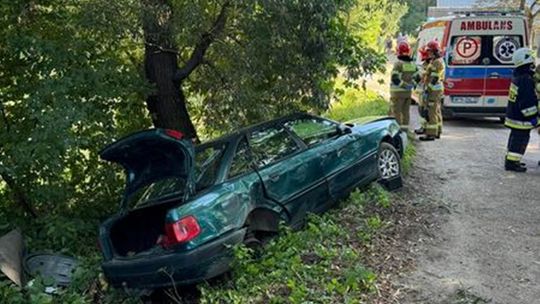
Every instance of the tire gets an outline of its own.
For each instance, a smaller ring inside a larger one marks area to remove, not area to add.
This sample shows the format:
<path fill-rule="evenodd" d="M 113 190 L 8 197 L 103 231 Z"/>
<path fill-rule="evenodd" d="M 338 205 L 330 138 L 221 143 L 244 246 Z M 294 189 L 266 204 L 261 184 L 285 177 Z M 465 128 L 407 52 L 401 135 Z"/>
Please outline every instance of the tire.
<path fill-rule="evenodd" d="M 401 177 L 402 170 L 401 166 L 401 162 L 400 158 L 399 153 L 394 146 L 386 142 L 382 142 L 380 145 L 379 150 L 377 157 L 377 168 L 379 176 L 379 181 L 389 181 Z"/>

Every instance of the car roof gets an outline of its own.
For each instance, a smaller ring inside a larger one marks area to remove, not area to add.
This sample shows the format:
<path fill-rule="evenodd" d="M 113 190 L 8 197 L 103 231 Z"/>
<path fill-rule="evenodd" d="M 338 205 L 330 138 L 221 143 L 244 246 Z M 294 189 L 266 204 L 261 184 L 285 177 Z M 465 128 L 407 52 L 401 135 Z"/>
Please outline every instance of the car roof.
<path fill-rule="evenodd" d="M 209 146 L 226 143 L 233 141 L 242 136 L 248 133 L 270 126 L 283 123 L 290 120 L 304 118 L 321 118 L 311 114 L 299 112 L 300 113 L 295 113 L 278 118 L 253 125 L 245 127 L 231 133 L 210 141 L 201 144 L 196 147 L 196 149 L 203 149 Z"/>

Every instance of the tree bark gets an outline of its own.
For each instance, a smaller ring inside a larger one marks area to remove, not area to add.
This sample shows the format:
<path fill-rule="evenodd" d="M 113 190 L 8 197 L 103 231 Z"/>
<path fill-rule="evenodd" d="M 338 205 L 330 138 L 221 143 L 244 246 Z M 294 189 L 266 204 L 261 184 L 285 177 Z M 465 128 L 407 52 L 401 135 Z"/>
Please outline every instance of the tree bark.
<path fill-rule="evenodd" d="M 199 141 L 198 136 L 187 109 L 185 96 L 182 88 L 182 84 L 196 68 L 202 64 L 207 50 L 219 34 L 224 30 L 227 19 L 227 10 L 230 5 L 230 1 L 225 1 L 211 28 L 201 36 L 184 66 L 178 68 L 177 49 L 171 27 L 172 10 L 169 0 L 142 0 L 146 14 L 142 24 L 145 36 L 145 73 L 148 81 L 155 86 L 155 90 L 147 98 L 147 107 L 150 112 L 155 127 L 173 129 L 181 131 L 189 138 Z"/>
<path fill-rule="evenodd" d="M 144 8 L 143 27 L 145 39 L 145 74 L 149 82 L 154 86 L 154 90 L 147 97 L 147 107 L 151 115 L 153 123 L 156 128 L 163 128 L 179 130 L 184 133 L 186 137 L 197 139 L 197 133 L 187 110 L 186 100 L 180 83 L 174 81 L 174 77 L 178 66 L 177 57 L 177 49 L 173 39 L 173 34 L 171 30 L 172 9 L 168 0 L 143 0 Z"/>

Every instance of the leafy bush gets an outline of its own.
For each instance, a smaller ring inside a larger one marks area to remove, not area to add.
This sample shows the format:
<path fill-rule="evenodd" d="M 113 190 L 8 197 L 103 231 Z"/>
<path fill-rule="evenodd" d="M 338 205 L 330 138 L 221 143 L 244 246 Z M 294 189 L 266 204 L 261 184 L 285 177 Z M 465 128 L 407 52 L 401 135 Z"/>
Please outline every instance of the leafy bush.
<path fill-rule="evenodd" d="M 339 121 L 346 121 L 362 117 L 387 115 L 389 104 L 383 97 L 370 90 L 365 90 L 358 88 L 350 88 L 344 89 L 343 93 L 340 97 L 340 100 L 335 102 L 331 105 L 331 108 L 326 115 L 330 118 Z"/>

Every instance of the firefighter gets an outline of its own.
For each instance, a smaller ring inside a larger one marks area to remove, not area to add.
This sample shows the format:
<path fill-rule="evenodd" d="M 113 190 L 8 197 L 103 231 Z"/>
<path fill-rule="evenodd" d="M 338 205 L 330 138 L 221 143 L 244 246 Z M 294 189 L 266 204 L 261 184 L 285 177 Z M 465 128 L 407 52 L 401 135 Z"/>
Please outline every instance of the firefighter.
<path fill-rule="evenodd" d="M 420 56 L 420 59 L 422 63 L 422 68 L 416 76 L 415 82 L 419 85 L 417 86 L 418 106 L 418 110 L 420 118 L 421 127 L 413 131 L 417 134 L 420 135 L 425 133 L 425 128 L 428 116 L 427 115 L 427 109 L 425 105 L 425 99 L 424 93 L 427 93 L 421 77 L 429 64 L 429 61 L 425 47 L 421 47 L 418 51 Z"/>
<path fill-rule="evenodd" d="M 532 50 L 528 48 L 520 48 L 514 52 L 512 59 L 515 66 L 509 93 L 505 124 L 511 130 L 508 142 L 508 149 L 505 160 L 505 170 L 519 172 L 526 172 L 527 168 L 521 161 L 530 139 L 530 131 L 538 126 L 538 98 L 535 91 L 535 83 L 533 78 L 534 72 L 534 54 Z"/>
<path fill-rule="evenodd" d="M 424 103 L 427 108 L 428 116 L 425 128 L 425 135 L 419 138 L 423 141 L 431 141 L 437 138 L 440 138 L 442 131 L 442 116 L 441 103 L 443 91 L 444 63 L 442 59 L 441 49 L 437 40 L 431 40 L 426 46 L 426 50 L 429 62 L 423 76 L 423 80 L 426 90 L 424 94 L 426 99 Z"/>
<path fill-rule="evenodd" d="M 391 105 L 390 114 L 394 116 L 403 131 L 408 131 L 410 116 L 410 106 L 412 98 L 412 92 L 415 86 L 415 78 L 418 73 L 418 69 L 411 56 L 411 46 L 406 42 L 400 42 L 396 49 L 398 61 L 394 65 L 391 77 L 391 86 L 390 90 L 391 96 Z"/>

